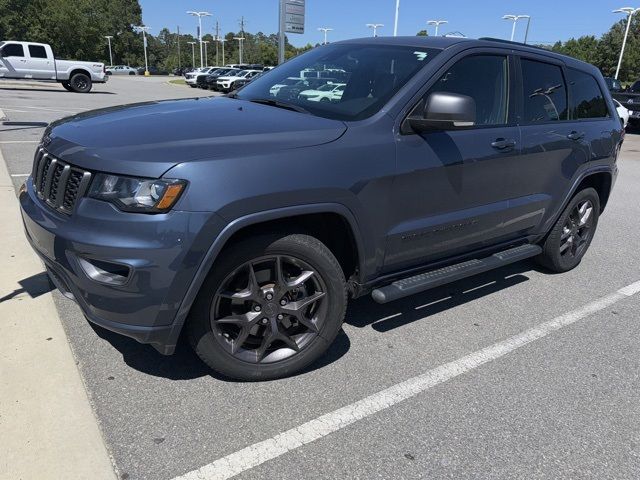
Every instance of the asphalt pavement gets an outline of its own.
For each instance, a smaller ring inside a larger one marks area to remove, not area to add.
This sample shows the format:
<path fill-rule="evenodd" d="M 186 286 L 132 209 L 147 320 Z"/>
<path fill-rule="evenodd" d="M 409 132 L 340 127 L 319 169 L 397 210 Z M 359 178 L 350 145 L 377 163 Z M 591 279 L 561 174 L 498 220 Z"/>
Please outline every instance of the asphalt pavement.
<path fill-rule="evenodd" d="M 543 478 L 636 479 L 640 470 L 640 295 L 635 294 L 640 280 L 640 136 L 628 133 L 619 163 L 620 175 L 587 257 L 576 270 L 553 276 L 526 261 L 380 307 L 367 297 L 350 303 L 344 329 L 326 357 L 301 374 L 288 379 L 259 383 L 235 383 L 214 376 L 183 343 L 172 358 L 160 356 L 153 349 L 89 324 L 73 303 L 56 294 L 55 302 L 109 450 L 122 479 L 227 478 L 233 473 L 244 479 L 281 478 L 400 478 Z M 209 94 L 183 86 L 168 85 L 166 78 L 117 77 L 88 95 L 70 94 L 58 86 L 0 86 L 0 107 L 13 122 L 47 122 L 81 111 L 126 103 Z M 0 146 L 16 188 L 27 177 L 42 126 L 0 126 Z"/>

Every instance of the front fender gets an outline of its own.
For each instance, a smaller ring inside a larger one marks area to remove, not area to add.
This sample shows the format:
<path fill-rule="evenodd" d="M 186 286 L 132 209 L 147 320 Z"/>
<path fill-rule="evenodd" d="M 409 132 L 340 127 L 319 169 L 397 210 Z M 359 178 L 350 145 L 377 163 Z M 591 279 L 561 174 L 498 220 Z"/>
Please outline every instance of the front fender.
<path fill-rule="evenodd" d="M 227 224 L 215 239 L 205 255 L 195 275 L 179 308 L 173 323 L 167 344 L 175 345 L 194 301 L 205 279 L 226 243 L 233 235 L 245 227 L 265 222 L 307 214 L 334 213 L 342 216 L 348 223 L 352 231 L 358 251 L 358 264 L 361 272 L 364 264 L 365 248 L 355 216 L 346 206 L 338 203 L 319 203 L 317 204 L 299 205 L 254 213 L 236 219 Z"/>

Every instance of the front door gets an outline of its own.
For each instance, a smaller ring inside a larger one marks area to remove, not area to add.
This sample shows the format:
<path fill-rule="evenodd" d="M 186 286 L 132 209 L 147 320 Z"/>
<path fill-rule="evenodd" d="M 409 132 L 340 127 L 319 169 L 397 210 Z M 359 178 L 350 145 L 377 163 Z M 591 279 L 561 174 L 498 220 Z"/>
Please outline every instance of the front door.
<path fill-rule="evenodd" d="M 26 78 L 27 73 L 26 68 L 27 59 L 25 54 L 23 45 L 21 44 L 8 42 L 4 44 L 0 50 L 0 78 Z"/>
<path fill-rule="evenodd" d="M 397 163 L 399 172 L 394 182 L 391 199 L 392 219 L 388 235 L 385 268 L 387 272 L 415 266 L 488 246 L 499 242 L 504 235 L 503 222 L 509 203 L 508 189 L 510 165 L 520 153 L 520 130 L 510 117 L 513 111 L 510 92 L 513 88 L 510 73 L 513 64 L 507 54 L 470 54 L 454 63 L 425 94 L 424 100 L 433 92 L 444 92 L 465 95 L 474 99 L 476 106 L 476 120 L 473 128 L 412 134 L 399 134 L 397 138 Z M 421 108 L 423 101 L 415 108 Z"/>

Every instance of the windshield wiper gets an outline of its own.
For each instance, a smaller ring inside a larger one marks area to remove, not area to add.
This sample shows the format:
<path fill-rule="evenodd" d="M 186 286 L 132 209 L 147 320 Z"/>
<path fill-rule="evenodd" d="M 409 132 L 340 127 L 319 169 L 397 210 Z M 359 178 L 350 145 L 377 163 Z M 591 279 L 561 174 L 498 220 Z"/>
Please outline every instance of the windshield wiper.
<path fill-rule="evenodd" d="M 310 112 L 302 107 L 298 106 L 299 105 L 292 104 L 278 100 L 273 99 L 261 98 L 253 99 L 249 100 L 250 102 L 262 104 L 290 110 L 295 111 L 301 113 L 309 114 Z"/>

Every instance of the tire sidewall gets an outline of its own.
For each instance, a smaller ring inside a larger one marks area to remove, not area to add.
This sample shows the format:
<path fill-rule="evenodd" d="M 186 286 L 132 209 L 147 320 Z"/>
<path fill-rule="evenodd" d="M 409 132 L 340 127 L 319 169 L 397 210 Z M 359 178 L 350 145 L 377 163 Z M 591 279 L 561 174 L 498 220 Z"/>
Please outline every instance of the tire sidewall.
<path fill-rule="evenodd" d="M 543 265 L 557 272 L 565 272 L 577 267 L 588 250 L 595 235 L 599 219 L 600 205 L 599 195 L 594 188 L 586 188 L 577 193 L 571 200 L 555 224 L 543 247 Z M 563 257 L 560 253 L 561 236 L 566 222 L 571 213 L 578 204 L 585 200 L 589 200 L 592 204 L 594 209 L 590 235 L 582 252 L 578 257 Z"/>
<path fill-rule="evenodd" d="M 191 311 L 187 326 L 191 344 L 202 360 L 215 370 L 229 377 L 244 380 L 264 380 L 289 376 L 299 371 L 320 357 L 334 340 L 340 330 L 346 311 L 346 291 L 344 275 L 339 265 L 329 250 L 317 240 L 306 235 L 295 234 L 286 236 L 267 235 L 243 241 L 223 251 L 202 286 Z M 310 265 L 323 279 L 326 286 L 327 315 L 318 335 L 300 352 L 284 360 L 268 364 L 253 364 L 239 360 L 231 356 L 214 336 L 210 323 L 210 308 L 220 284 L 239 266 L 255 258 L 271 255 L 286 255 L 296 257 Z"/>
<path fill-rule="evenodd" d="M 81 73 L 77 73 L 70 79 L 69 83 L 74 92 L 81 93 L 88 93 L 92 87 L 92 83 L 90 78 L 88 75 Z M 84 77 L 86 84 L 86 88 L 78 88 L 75 84 L 75 80 L 80 77 Z"/>

